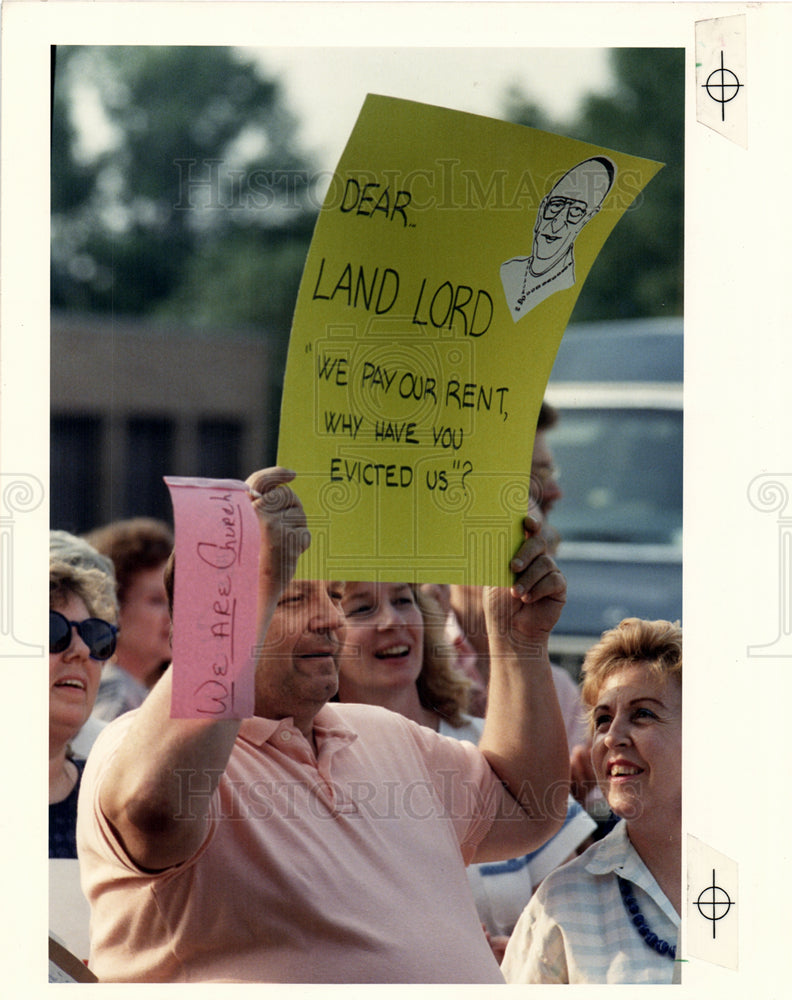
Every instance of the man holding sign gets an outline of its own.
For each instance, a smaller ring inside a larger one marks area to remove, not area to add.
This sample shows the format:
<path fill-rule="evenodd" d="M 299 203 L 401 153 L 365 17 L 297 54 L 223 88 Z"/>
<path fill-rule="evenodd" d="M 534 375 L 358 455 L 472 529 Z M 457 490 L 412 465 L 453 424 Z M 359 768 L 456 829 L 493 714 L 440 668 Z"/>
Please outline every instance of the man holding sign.
<path fill-rule="evenodd" d="M 463 865 L 514 857 L 536 848 L 558 829 L 565 814 L 568 785 L 567 747 L 547 654 L 547 640 L 565 602 L 565 582 L 545 548 L 535 520 L 526 517 L 525 538 L 510 566 L 515 576 L 512 588 L 488 588 L 485 601 L 492 659 L 487 720 L 479 747 L 447 738 L 377 706 L 328 704 L 337 687 L 336 657 L 344 626 L 339 600 L 344 585 L 291 579 L 310 538 L 302 505 L 288 485 L 294 474 L 277 467 L 249 477 L 260 528 L 254 714 L 251 718 L 171 718 L 171 667 L 140 709 L 111 723 L 97 741 L 83 779 L 77 835 L 85 890 L 92 907 L 92 968 L 102 982 L 504 982 L 478 921 Z"/>

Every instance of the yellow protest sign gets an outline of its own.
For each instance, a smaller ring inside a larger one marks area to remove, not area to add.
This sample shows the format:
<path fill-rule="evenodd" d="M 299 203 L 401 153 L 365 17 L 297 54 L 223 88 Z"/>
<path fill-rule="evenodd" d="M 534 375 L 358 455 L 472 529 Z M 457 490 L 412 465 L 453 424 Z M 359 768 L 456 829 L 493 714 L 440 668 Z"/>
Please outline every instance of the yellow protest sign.
<path fill-rule="evenodd" d="M 295 487 L 305 505 L 313 540 L 298 567 L 300 577 L 508 585 L 508 561 L 522 538 L 521 521 L 528 507 L 531 453 L 537 416 L 558 346 L 581 287 L 604 241 L 661 164 L 511 123 L 388 97 L 369 94 L 329 186 L 305 265 L 291 332 L 282 403 L 278 463 L 298 472 Z"/>

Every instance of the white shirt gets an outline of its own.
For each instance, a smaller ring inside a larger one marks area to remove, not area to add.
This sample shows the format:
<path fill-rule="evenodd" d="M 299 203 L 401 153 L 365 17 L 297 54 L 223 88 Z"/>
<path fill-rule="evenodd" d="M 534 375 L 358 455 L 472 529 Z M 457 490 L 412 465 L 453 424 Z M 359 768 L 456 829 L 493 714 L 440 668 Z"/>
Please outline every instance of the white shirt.
<path fill-rule="evenodd" d="M 537 885 L 549 872 L 564 862 L 595 829 L 597 824 L 570 795 L 567 806 L 567 815 L 561 830 L 536 851 L 520 857 L 501 862 L 472 864 L 466 869 L 479 916 L 487 931 L 494 935 L 509 935 Z M 483 719 L 467 717 L 463 727 L 454 728 L 441 719 L 439 730 L 441 734 L 478 744 L 483 728 Z"/>
<path fill-rule="evenodd" d="M 509 941 L 501 968 L 508 983 L 597 983 L 668 984 L 679 981 L 679 963 L 649 947 L 639 934 L 624 906 L 615 873 L 629 882 L 641 912 L 653 932 L 671 945 L 677 945 L 680 922 L 679 916 L 629 841 L 625 822 L 621 820 L 609 834 L 578 857 L 550 874 L 541 885 L 520 918 Z"/>

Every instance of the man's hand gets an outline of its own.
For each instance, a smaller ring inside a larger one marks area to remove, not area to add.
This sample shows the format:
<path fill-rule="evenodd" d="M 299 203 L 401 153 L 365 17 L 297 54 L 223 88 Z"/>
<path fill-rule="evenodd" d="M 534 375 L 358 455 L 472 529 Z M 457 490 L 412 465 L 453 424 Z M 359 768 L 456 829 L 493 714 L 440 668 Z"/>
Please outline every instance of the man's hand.
<path fill-rule="evenodd" d="M 268 591 L 278 593 L 292 580 L 299 557 L 310 545 L 310 535 L 304 510 L 299 499 L 287 484 L 295 478 L 295 473 L 280 467 L 274 467 L 255 472 L 248 477 L 245 484 L 258 496 L 254 499 L 254 507 L 259 517 L 261 533 L 261 550 L 260 569 L 264 588 Z"/>
<path fill-rule="evenodd" d="M 479 747 L 505 788 L 496 821 L 477 849 L 476 862 L 513 857 L 536 849 L 559 829 L 565 816 L 569 785 L 569 761 L 564 724 L 558 702 L 547 647 L 549 635 L 559 617 L 565 601 L 567 583 L 546 550 L 539 519 L 528 516 L 524 519 L 525 538 L 510 565 L 517 575 L 512 588 L 484 588 L 483 598 L 491 656 L 491 663 L 486 720 Z M 515 799 L 522 809 L 514 810 Z"/>
<path fill-rule="evenodd" d="M 524 521 L 525 538 L 510 564 L 516 575 L 515 581 L 510 589 L 485 587 L 484 598 L 490 643 L 495 636 L 522 643 L 530 641 L 546 644 L 550 633 L 558 620 L 566 600 L 566 581 L 547 550 L 540 520 L 526 514 Z"/>
<path fill-rule="evenodd" d="M 194 855 L 205 839 L 211 798 L 227 765 L 240 725 L 240 720 L 207 718 L 195 719 L 175 719 L 170 717 L 172 674 L 169 669 L 135 715 L 103 778 L 100 793 L 100 806 L 130 858 L 146 870 L 162 870 L 181 863 Z M 295 572 L 297 560 L 310 541 L 305 514 L 298 498 L 287 485 L 294 477 L 294 473 L 278 467 L 256 472 L 245 481 L 253 494 L 261 530 L 261 547 L 259 593 L 259 635 L 262 642 L 281 594 Z M 191 794 L 189 816 L 183 816 L 185 785 L 193 774 L 202 794 Z"/>

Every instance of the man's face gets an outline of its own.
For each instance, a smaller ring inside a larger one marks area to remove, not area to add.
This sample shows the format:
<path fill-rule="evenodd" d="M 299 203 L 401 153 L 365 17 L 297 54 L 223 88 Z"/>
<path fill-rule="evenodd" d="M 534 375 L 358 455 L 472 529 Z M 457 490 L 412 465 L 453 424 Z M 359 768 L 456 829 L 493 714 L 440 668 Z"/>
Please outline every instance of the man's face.
<path fill-rule="evenodd" d="M 343 588 L 342 584 L 320 581 L 292 581 L 283 593 L 273 616 L 256 669 L 256 715 L 272 719 L 293 717 L 298 728 L 310 731 L 314 715 L 337 692 L 338 680 L 337 654 L 339 650 L 344 620 L 340 605 Z"/>
<path fill-rule="evenodd" d="M 534 234 L 533 255 L 533 269 L 535 273 L 542 273 L 562 259 L 589 218 L 587 203 L 579 199 L 567 197 L 553 190 L 541 203 Z"/>
<path fill-rule="evenodd" d="M 539 208 L 534 230 L 532 270 L 535 274 L 542 274 L 561 261 L 574 242 L 580 231 L 598 210 L 610 187 L 611 179 L 605 166 L 596 160 L 589 160 L 579 164 L 562 177 L 543 200 Z"/>

